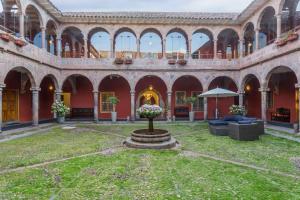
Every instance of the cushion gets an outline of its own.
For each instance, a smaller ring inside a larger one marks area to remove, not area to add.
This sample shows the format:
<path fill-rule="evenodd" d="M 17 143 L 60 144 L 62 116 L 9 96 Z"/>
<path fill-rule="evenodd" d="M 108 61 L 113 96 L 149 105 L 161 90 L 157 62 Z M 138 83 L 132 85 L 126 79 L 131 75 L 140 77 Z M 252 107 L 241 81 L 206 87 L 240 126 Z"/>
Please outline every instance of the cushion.
<path fill-rule="evenodd" d="M 238 124 L 245 124 L 243 125 L 248 124 L 252 124 L 254 122 L 250 120 L 241 120 L 243 121 L 238 121 Z"/>
<path fill-rule="evenodd" d="M 213 121 L 209 121 L 209 124 L 213 126 L 224 126 L 228 125 L 228 122 L 220 120 L 211 120 Z"/>
<path fill-rule="evenodd" d="M 232 121 L 236 122 L 241 121 L 243 120 L 243 116 L 239 115 L 229 115 L 231 116 L 226 116 L 224 117 L 224 121 Z"/>
<path fill-rule="evenodd" d="M 255 118 L 247 117 L 243 117 L 243 121 L 249 121 L 256 122 L 258 120 Z"/>

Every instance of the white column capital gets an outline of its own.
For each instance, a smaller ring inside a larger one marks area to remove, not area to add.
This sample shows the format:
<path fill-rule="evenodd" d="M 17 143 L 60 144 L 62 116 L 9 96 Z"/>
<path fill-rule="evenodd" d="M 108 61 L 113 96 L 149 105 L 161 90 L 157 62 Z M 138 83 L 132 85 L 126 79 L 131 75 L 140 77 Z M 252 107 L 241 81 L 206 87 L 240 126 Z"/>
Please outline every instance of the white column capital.
<path fill-rule="evenodd" d="M 0 84 L 0 90 L 4 90 L 2 89 L 6 87 L 6 84 Z"/>
<path fill-rule="evenodd" d="M 40 92 L 41 90 L 41 88 L 39 87 L 34 87 L 30 88 L 30 91 L 35 92 Z"/>
<path fill-rule="evenodd" d="M 130 91 L 131 96 L 132 95 L 135 95 L 135 91 Z"/>
<path fill-rule="evenodd" d="M 259 88 L 259 92 L 269 92 L 270 90 L 270 88 Z"/>
<path fill-rule="evenodd" d="M 95 94 L 99 94 L 101 92 L 94 90 L 93 93 Z"/>
<path fill-rule="evenodd" d="M 300 89 L 300 84 L 298 82 L 296 85 L 295 83 L 295 88 Z M 0 85 L 0 87 L 1 87 L 1 86 Z"/>

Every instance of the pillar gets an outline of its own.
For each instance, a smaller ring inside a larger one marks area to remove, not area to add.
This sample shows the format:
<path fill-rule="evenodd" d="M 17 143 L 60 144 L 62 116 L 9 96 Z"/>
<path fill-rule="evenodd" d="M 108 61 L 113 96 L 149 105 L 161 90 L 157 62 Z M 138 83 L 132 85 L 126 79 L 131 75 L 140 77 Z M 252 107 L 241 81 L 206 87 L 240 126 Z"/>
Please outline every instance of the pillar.
<path fill-rule="evenodd" d="M 24 14 L 22 13 L 20 13 L 19 18 L 19 28 L 20 38 L 24 39 L 25 38 L 24 33 Z"/>
<path fill-rule="evenodd" d="M 135 121 L 135 113 L 136 115 L 135 108 L 135 91 L 131 91 L 130 93 L 131 97 L 131 121 Z"/>
<path fill-rule="evenodd" d="M 244 54 L 243 55 L 244 51 L 244 40 L 239 40 L 240 48 L 239 52 L 240 50 L 239 55 L 239 57 L 242 58 Z"/>
<path fill-rule="evenodd" d="M 300 129 L 300 84 L 296 84 L 295 87 L 297 91 L 298 98 L 298 102 L 295 103 L 298 104 L 298 108 L 297 106 L 298 110 L 298 132 Z"/>
<path fill-rule="evenodd" d="M 61 92 L 61 90 L 57 90 L 56 92 L 55 90 L 55 100 L 57 101 L 61 101 L 62 90 Z"/>
<path fill-rule="evenodd" d="M 62 55 L 62 41 L 61 36 L 58 36 L 56 40 L 57 55 L 59 57 L 63 56 Z"/>
<path fill-rule="evenodd" d="M 140 39 L 135 40 L 137 41 L 137 54 L 136 58 L 140 58 Z"/>
<path fill-rule="evenodd" d="M 41 48 L 44 49 L 46 48 L 46 28 L 44 27 L 40 27 L 41 31 L 41 41 L 42 39 L 41 44 Z"/>
<path fill-rule="evenodd" d="M 32 116 L 33 126 L 38 126 L 39 122 L 39 96 L 40 88 L 36 87 L 32 88 L 31 87 L 32 95 Z"/>
<path fill-rule="evenodd" d="M 172 121 L 172 111 L 171 113 L 172 107 L 172 102 L 171 104 L 172 98 L 172 92 L 167 92 L 167 121 L 170 121 L 168 122 Z"/>
<path fill-rule="evenodd" d="M 214 59 L 217 59 L 217 44 L 218 40 L 214 40 Z"/>
<path fill-rule="evenodd" d="M 205 121 L 208 120 L 208 101 L 207 97 L 204 97 L 203 102 L 204 100 L 204 119 Z"/>
<path fill-rule="evenodd" d="M 0 134 L 2 131 L 2 103 L 3 99 L 2 98 L 3 88 L 5 88 L 5 84 L 0 84 Z"/>
<path fill-rule="evenodd" d="M 93 91 L 94 97 L 94 121 L 97 122 L 98 122 L 99 116 L 99 92 L 97 91 Z"/>
<path fill-rule="evenodd" d="M 110 50 L 111 48 L 110 54 L 110 58 L 114 58 L 115 54 L 114 56 L 114 40 L 112 39 L 110 39 Z"/>
<path fill-rule="evenodd" d="M 265 123 L 267 120 L 267 92 L 270 90 L 267 88 L 260 88 L 259 90 L 261 93 L 261 109 L 262 119 Z"/>
<path fill-rule="evenodd" d="M 239 91 L 239 106 L 243 106 L 244 104 L 244 96 L 245 92 L 243 91 Z"/>
<path fill-rule="evenodd" d="M 191 56 L 192 52 L 192 41 L 191 38 L 188 42 L 188 47 L 187 58 L 190 58 L 192 55 Z"/>
<path fill-rule="evenodd" d="M 276 15 L 277 21 L 277 40 L 280 39 L 281 35 L 281 14 L 277 14 L 279 15 Z"/>
<path fill-rule="evenodd" d="M 84 58 L 88 58 L 88 40 L 85 36 L 84 41 Z"/>
<path fill-rule="evenodd" d="M 163 50 L 162 48 L 163 53 L 162 51 L 163 55 L 163 58 L 166 58 L 166 39 L 163 39 L 162 42 L 162 46 Z"/>
<path fill-rule="evenodd" d="M 259 39 L 260 29 L 256 29 L 255 32 L 255 50 L 259 50 Z"/>

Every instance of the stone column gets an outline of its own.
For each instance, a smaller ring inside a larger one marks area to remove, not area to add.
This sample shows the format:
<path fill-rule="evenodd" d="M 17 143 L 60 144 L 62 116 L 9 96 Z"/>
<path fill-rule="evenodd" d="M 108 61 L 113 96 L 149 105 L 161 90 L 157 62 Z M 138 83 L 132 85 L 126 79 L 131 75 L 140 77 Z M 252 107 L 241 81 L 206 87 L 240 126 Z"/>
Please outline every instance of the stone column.
<path fill-rule="evenodd" d="M 239 58 L 242 58 L 243 57 L 244 47 L 244 40 L 239 40 L 240 48 L 239 52 L 240 50 Z"/>
<path fill-rule="evenodd" d="M 24 14 L 22 13 L 20 13 L 19 18 L 19 27 L 20 31 L 19 29 L 20 34 L 20 38 L 24 39 L 25 38 L 24 33 L 25 29 L 24 31 Z"/>
<path fill-rule="evenodd" d="M 244 96 L 245 92 L 243 91 L 239 91 L 239 105 L 242 106 L 244 105 Z"/>
<path fill-rule="evenodd" d="M 203 101 L 204 99 L 204 119 L 205 121 L 208 120 L 208 101 L 207 97 L 204 97 Z"/>
<path fill-rule="evenodd" d="M 88 58 L 88 40 L 85 36 L 84 41 L 84 58 Z"/>
<path fill-rule="evenodd" d="M 261 111 L 262 119 L 265 123 L 267 120 L 267 92 L 270 90 L 267 88 L 260 88 L 259 90 L 261 93 Z"/>
<path fill-rule="evenodd" d="M 61 92 L 61 90 L 57 90 L 56 92 L 55 90 L 55 100 L 57 101 L 61 101 L 62 90 Z"/>
<path fill-rule="evenodd" d="M 136 115 L 135 108 L 135 91 L 132 91 L 130 92 L 131 96 L 131 121 L 135 121 L 135 113 Z"/>
<path fill-rule="evenodd" d="M 5 85 L 4 84 L 0 84 L 0 134 L 2 131 L 2 103 L 3 99 L 2 98 L 3 88 L 5 88 Z"/>
<path fill-rule="evenodd" d="M 140 39 L 137 39 L 137 54 L 136 58 L 140 58 Z"/>
<path fill-rule="evenodd" d="M 166 39 L 163 39 L 162 42 L 162 48 L 163 58 L 166 58 Z"/>
<path fill-rule="evenodd" d="M 97 122 L 98 122 L 99 118 L 99 92 L 97 91 L 93 91 L 94 97 L 94 121 Z"/>
<path fill-rule="evenodd" d="M 39 122 L 39 94 L 40 88 L 36 87 L 32 88 L 31 87 L 32 95 L 32 116 L 33 126 L 38 126 Z"/>
<path fill-rule="evenodd" d="M 217 44 L 218 40 L 214 40 L 214 59 L 217 59 Z"/>
<path fill-rule="evenodd" d="M 255 32 L 255 50 L 259 50 L 259 37 L 260 29 L 256 29 Z"/>
<path fill-rule="evenodd" d="M 167 92 L 167 109 L 168 107 L 167 114 L 167 121 L 170 121 L 168 122 L 172 121 L 172 111 L 171 113 L 172 107 L 172 92 Z"/>
<path fill-rule="evenodd" d="M 46 48 L 46 28 L 44 27 L 40 27 L 41 31 L 41 41 L 42 39 L 41 44 L 41 48 L 44 49 Z"/>
<path fill-rule="evenodd" d="M 56 41 L 57 55 L 59 57 L 63 56 L 62 55 L 62 42 L 61 44 L 62 40 L 61 37 L 57 37 Z"/>
<path fill-rule="evenodd" d="M 188 42 L 188 47 L 187 58 L 191 58 L 192 57 L 191 53 L 192 55 L 192 41 L 191 38 Z"/>
<path fill-rule="evenodd" d="M 276 15 L 277 21 L 277 40 L 280 39 L 281 35 L 281 14 L 277 14 L 279 15 Z"/>
<path fill-rule="evenodd" d="M 300 129 L 300 84 L 296 84 L 295 87 L 297 91 L 298 97 L 298 103 L 297 101 L 298 107 L 298 133 Z"/>
<path fill-rule="evenodd" d="M 110 53 L 110 58 L 114 58 L 114 40 L 112 39 L 110 39 L 110 50 L 111 48 Z"/>

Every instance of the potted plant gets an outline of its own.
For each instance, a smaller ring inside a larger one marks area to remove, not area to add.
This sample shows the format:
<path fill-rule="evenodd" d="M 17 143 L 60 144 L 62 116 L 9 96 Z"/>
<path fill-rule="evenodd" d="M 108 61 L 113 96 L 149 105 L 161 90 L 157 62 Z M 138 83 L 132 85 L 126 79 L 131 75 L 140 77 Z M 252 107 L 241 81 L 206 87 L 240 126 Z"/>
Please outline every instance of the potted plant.
<path fill-rule="evenodd" d="M 246 112 L 245 106 L 235 105 L 233 105 L 229 108 L 230 114 L 235 115 L 242 115 L 242 116 L 246 115 L 247 111 Z"/>
<path fill-rule="evenodd" d="M 176 60 L 174 59 L 169 59 L 168 62 L 169 65 L 175 65 L 176 64 Z"/>
<path fill-rule="evenodd" d="M 125 64 L 128 65 L 133 63 L 133 60 L 130 58 L 126 58 L 125 60 Z"/>
<path fill-rule="evenodd" d="M 289 32 L 287 40 L 290 42 L 297 40 L 298 40 L 299 36 L 297 32 L 292 31 L 290 32 Z"/>
<path fill-rule="evenodd" d="M 57 100 L 52 104 L 51 109 L 52 113 L 55 113 L 56 114 L 58 123 L 64 123 L 65 119 L 65 116 L 70 113 L 70 108 L 65 105 L 63 101 Z"/>
<path fill-rule="evenodd" d="M 121 58 L 115 58 L 115 59 L 114 63 L 118 65 L 122 65 L 124 62 L 125 61 Z"/>
<path fill-rule="evenodd" d="M 26 42 L 24 40 L 20 39 L 16 39 L 15 41 L 15 45 L 19 47 L 22 47 L 26 45 Z"/>
<path fill-rule="evenodd" d="M 154 133 L 153 119 L 159 116 L 163 113 L 163 109 L 160 106 L 156 105 L 152 105 L 146 104 L 142 106 L 137 110 L 137 111 L 140 116 L 140 117 L 144 117 L 148 119 L 148 132 L 150 133 Z"/>
<path fill-rule="evenodd" d="M 109 101 L 113 106 L 113 111 L 111 112 L 112 122 L 116 122 L 117 120 L 117 118 L 116 105 L 120 102 L 118 98 L 114 96 L 110 97 L 109 96 Z"/>
<path fill-rule="evenodd" d="M 189 118 L 190 122 L 193 122 L 195 117 L 194 109 L 194 105 L 197 101 L 197 97 L 191 96 L 190 98 L 189 96 L 186 100 L 186 103 L 189 103 L 191 106 L 191 111 L 189 113 Z"/>
<path fill-rule="evenodd" d="M 11 35 L 8 33 L 0 33 L 0 37 L 3 41 L 8 42 L 12 40 L 13 39 Z"/>
<path fill-rule="evenodd" d="M 180 65 L 183 66 L 187 64 L 187 60 L 183 59 L 180 59 L 176 62 Z"/>
<path fill-rule="evenodd" d="M 288 40 L 288 35 L 285 35 L 285 36 L 276 41 L 276 45 L 279 47 L 285 46 L 287 44 Z"/>

